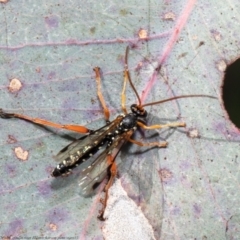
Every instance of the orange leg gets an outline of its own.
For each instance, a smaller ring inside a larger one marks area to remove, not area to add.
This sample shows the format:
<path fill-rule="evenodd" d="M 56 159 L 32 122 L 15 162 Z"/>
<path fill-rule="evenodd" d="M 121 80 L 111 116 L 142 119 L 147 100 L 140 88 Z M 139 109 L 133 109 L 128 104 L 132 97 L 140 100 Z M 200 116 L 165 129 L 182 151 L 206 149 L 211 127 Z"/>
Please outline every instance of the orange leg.
<path fill-rule="evenodd" d="M 137 125 L 145 129 L 156 129 L 170 127 L 185 127 L 186 125 L 185 123 L 181 122 L 177 122 L 171 123 L 160 125 L 155 125 L 147 126 L 141 122 L 137 122 Z M 137 145 L 142 146 L 159 147 L 165 147 L 167 146 L 167 142 L 157 142 L 145 143 L 138 141 L 134 140 L 129 137 L 127 140 Z"/>
<path fill-rule="evenodd" d="M 124 78 L 123 87 L 121 95 L 121 103 L 122 109 L 125 115 L 126 113 L 127 115 L 126 104 L 125 106 L 126 102 L 126 93 L 125 95 L 126 90 L 126 86 L 128 79 L 128 71 L 126 68 L 124 71 Z"/>
<path fill-rule="evenodd" d="M 176 122 L 160 125 L 155 125 L 147 126 L 141 122 L 137 122 L 137 125 L 145 129 L 157 129 L 169 127 L 184 127 L 187 125 L 183 122 Z"/>
<path fill-rule="evenodd" d="M 129 137 L 128 141 L 130 141 L 130 142 L 140 146 L 156 147 L 167 147 L 167 144 L 169 143 L 165 142 L 157 142 L 145 143 L 131 139 Z"/>
<path fill-rule="evenodd" d="M 105 198 L 100 200 L 103 206 L 101 212 L 100 210 L 100 215 L 98 217 L 99 220 L 103 221 L 105 220 L 104 215 L 105 210 L 106 208 L 108 197 L 108 192 L 113 183 L 115 176 L 116 178 L 117 170 L 117 166 L 115 162 L 114 163 L 114 158 L 110 155 L 108 155 L 107 158 L 108 164 L 109 162 L 110 170 L 110 174 L 111 174 L 109 179 L 104 189 L 105 193 Z"/>
<path fill-rule="evenodd" d="M 91 131 L 87 128 L 83 126 L 75 125 L 64 125 L 52 122 L 42 119 L 38 118 L 34 118 L 20 114 L 14 113 L 7 113 L 0 109 L 0 117 L 3 118 L 17 118 L 26 120 L 33 123 L 45 126 L 48 126 L 56 128 L 65 129 L 76 132 L 81 133 L 81 134 L 90 132 Z"/>
<path fill-rule="evenodd" d="M 108 108 L 107 107 L 101 91 L 101 85 L 100 68 L 98 67 L 96 67 L 92 70 L 94 70 L 96 75 L 95 79 L 96 77 L 97 89 L 97 94 L 104 111 L 104 115 L 107 122 L 109 122 L 110 113 Z"/>

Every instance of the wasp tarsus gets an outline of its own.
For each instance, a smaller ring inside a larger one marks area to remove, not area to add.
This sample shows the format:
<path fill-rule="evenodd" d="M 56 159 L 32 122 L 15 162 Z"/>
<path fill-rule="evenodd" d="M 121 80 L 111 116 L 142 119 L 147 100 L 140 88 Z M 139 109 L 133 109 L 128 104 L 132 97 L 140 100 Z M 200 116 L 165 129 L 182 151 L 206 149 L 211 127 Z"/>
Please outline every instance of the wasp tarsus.
<path fill-rule="evenodd" d="M 14 114 L 10 113 L 6 113 L 6 112 L 2 110 L 4 109 L 0 109 L 0 117 L 4 119 L 7 119 L 15 117 L 14 116 Z"/>

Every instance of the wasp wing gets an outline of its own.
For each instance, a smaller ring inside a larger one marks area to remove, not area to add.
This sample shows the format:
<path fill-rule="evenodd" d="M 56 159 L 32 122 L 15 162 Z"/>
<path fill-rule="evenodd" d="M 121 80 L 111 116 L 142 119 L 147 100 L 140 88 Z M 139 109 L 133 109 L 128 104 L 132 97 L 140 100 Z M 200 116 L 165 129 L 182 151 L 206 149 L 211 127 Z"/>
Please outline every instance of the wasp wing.
<path fill-rule="evenodd" d="M 97 130 L 92 132 L 91 133 L 76 140 L 71 143 L 62 149 L 55 157 L 56 161 L 61 161 L 68 160 L 70 156 L 71 155 L 75 156 L 77 152 L 77 155 L 78 159 L 80 159 L 86 152 L 90 152 L 92 148 L 96 147 L 96 146 L 102 142 L 108 132 L 112 131 L 112 129 L 116 128 L 117 124 L 121 121 L 122 117 L 123 116 L 120 116 L 108 124 Z"/>
<path fill-rule="evenodd" d="M 82 137 L 75 140 L 69 144 L 59 151 L 59 153 L 55 156 L 54 157 L 55 160 L 57 161 L 61 161 L 68 155 L 65 153 L 71 152 L 78 144 L 80 147 L 81 141 L 82 143 L 87 136 L 88 138 L 88 135 L 84 135 L 86 136 L 82 136 Z"/>
<path fill-rule="evenodd" d="M 89 165 L 84 169 L 82 171 L 79 184 L 82 195 L 87 196 L 91 195 L 94 191 L 100 184 L 110 173 L 109 174 L 109 169 L 112 163 L 110 163 L 106 160 L 108 155 L 112 155 L 114 161 L 118 154 L 121 149 L 121 148 L 124 143 L 133 133 L 133 131 L 132 130 L 115 137 L 114 141 L 110 147 L 108 147 L 103 151 L 92 161 L 91 165 Z"/>

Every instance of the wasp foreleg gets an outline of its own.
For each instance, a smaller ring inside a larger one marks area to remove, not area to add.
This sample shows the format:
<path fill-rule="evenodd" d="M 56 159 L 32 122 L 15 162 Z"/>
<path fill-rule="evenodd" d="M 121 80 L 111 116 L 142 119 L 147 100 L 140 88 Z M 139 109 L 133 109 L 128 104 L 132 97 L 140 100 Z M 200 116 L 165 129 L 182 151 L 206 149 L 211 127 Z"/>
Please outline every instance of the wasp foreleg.
<path fill-rule="evenodd" d="M 157 129 L 169 127 L 185 127 L 186 125 L 186 123 L 182 122 L 175 122 L 164 124 L 154 125 L 148 126 L 139 121 L 138 120 L 137 125 L 145 129 Z"/>
<path fill-rule="evenodd" d="M 131 139 L 129 137 L 128 141 L 130 141 L 130 142 L 140 146 L 143 147 L 141 146 L 156 147 L 167 147 L 168 143 L 166 142 L 155 142 L 145 143 Z"/>

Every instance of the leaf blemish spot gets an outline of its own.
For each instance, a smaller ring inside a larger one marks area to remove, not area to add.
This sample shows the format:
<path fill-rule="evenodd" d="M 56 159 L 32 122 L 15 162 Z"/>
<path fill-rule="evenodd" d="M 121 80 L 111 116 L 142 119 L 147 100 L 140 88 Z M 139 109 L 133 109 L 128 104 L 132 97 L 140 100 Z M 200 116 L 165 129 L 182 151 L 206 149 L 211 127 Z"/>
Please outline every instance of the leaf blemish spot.
<path fill-rule="evenodd" d="M 140 39 L 146 39 L 148 36 L 147 30 L 143 29 L 141 29 L 138 31 L 138 35 Z"/>
<path fill-rule="evenodd" d="M 16 147 L 14 150 L 15 154 L 18 159 L 22 161 L 26 161 L 28 158 L 29 152 L 28 151 L 24 151 L 21 147 Z"/>
<path fill-rule="evenodd" d="M 14 165 L 7 164 L 5 167 L 6 171 L 8 175 L 13 176 L 16 174 L 16 166 Z"/>
<path fill-rule="evenodd" d="M 195 128 L 191 128 L 193 129 L 189 129 L 187 133 L 187 136 L 191 138 L 199 138 L 200 136 L 199 131 Z"/>
<path fill-rule="evenodd" d="M 195 203 L 193 206 L 194 217 L 195 216 L 197 218 L 199 218 L 201 214 L 202 210 L 201 211 L 201 206 Z"/>
<path fill-rule="evenodd" d="M 173 177 L 173 173 L 167 169 L 165 168 L 163 168 L 158 171 L 158 172 L 161 179 L 163 183 L 170 181 Z"/>
<path fill-rule="evenodd" d="M 52 231 L 56 231 L 58 229 L 56 224 L 51 223 L 50 222 L 49 227 Z"/>
<path fill-rule="evenodd" d="M 176 15 L 172 12 L 168 12 L 164 14 L 163 19 L 163 20 L 167 20 L 174 21 L 176 19 Z"/>
<path fill-rule="evenodd" d="M 49 182 L 43 181 L 45 182 L 40 182 L 37 187 L 40 195 L 43 196 L 49 196 L 51 192 L 51 188 L 49 184 L 47 183 Z"/>
<path fill-rule="evenodd" d="M 41 72 L 41 68 L 39 67 L 38 67 L 34 70 L 38 73 L 40 73 Z"/>
<path fill-rule="evenodd" d="M 57 28 L 59 23 L 59 21 L 58 16 L 53 15 L 49 15 L 51 16 L 45 17 L 45 21 L 46 25 L 50 28 Z"/>
<path fill-rule="evenodd" d="M 217 67 L 219 71 L 224 72 L 226 70 L 227 66 L 226 62 L 224 60 L 220 60 L 217 64 Z"/>
<path fill-rule="evenodd" d="M 11 79 L 10 84 L 9 82 L 8 90 L 13 93 L 17 92 L 22 88 L 22 84 L 20 80 L 16 78 L 12 78 L 14 79 Z"/>
<path fill-rule="evenodd" d="M 213 29 L 212 34 L 216 42 L 220 42 L 221 39 L 222 41 L 222 36 L 218 31 L 214 30 Z"/>
<path fill-rule="evenodd" d="M 17 141 L 17 139 L 12 135 L 8 135 L 8 138 L 7 143 L 12 144 L 12 143 L 16 143 Z"/>

